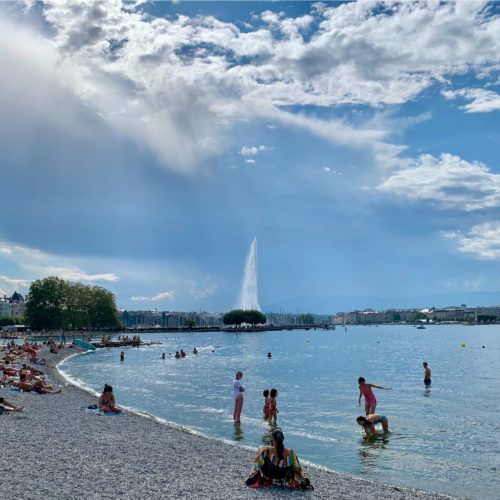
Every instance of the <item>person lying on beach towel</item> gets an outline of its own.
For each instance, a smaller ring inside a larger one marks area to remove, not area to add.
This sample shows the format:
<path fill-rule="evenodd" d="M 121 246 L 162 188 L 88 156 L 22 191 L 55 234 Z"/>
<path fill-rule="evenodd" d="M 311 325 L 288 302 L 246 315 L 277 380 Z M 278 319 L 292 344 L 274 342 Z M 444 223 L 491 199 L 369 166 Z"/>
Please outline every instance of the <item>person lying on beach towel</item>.
<path fill-rule="evenodd" d="M 23 411 L 24 407 L 19 407 L 9 402 L 2 397 L 0 397 L 0 415 L 4 413 L 5 412 L 19 412 Z"/>
<path fill-rule="evenodd" d="M 255 462 L 254 470 L 246 480 L 247 487 L 258 488 L 262 486 L 271 486 L 276 479 L 280 484 L 284 484 L 291 489 L 300 490 L 314 489 L 308 477 L 303 472 L 298 458 L 292 449 L 285 448 L 283 443 L 284 439 L 283 432 L 278 428 L 272 432 L 271 442 L 271 446 L 265 447 L 260 447 Z"/>

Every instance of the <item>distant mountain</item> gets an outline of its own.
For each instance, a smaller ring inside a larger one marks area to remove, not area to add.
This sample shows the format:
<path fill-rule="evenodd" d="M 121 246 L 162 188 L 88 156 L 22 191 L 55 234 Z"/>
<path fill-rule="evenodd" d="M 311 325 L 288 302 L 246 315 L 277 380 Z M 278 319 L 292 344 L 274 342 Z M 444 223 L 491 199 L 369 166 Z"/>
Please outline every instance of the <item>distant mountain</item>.
<path fill-rule="evenodd" d="M 414 297 L 401 297 L 393 298 L 370 296 L 350 296 L 338 295 L 316 296 L 295 296 L 260 306 L 264 313 L 279 312 L 296 314 L 301 313 L 332 314 L 357 310 L 372 309 L 376 310 L 422 308 L 429 308 L 433 307 L 440 308 L 465 305 L 469 307 L 500 305 L 500 291 L 496 292 L 471 292 L 429 295 Z"/>

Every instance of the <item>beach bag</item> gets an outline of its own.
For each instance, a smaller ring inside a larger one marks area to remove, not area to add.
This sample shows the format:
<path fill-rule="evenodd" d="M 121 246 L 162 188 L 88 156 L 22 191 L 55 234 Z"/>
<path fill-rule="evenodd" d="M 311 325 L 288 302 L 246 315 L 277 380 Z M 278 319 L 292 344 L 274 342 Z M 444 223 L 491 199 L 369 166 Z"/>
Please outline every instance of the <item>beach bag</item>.
<path fill-rule="evenodd" d="M 248 487 L 253 488 L 258 488 L 260 487 L 262 478 L 259 470 L 255 471 L 257 472 L 251 474 L 246 480 L 245 482 Z"/>

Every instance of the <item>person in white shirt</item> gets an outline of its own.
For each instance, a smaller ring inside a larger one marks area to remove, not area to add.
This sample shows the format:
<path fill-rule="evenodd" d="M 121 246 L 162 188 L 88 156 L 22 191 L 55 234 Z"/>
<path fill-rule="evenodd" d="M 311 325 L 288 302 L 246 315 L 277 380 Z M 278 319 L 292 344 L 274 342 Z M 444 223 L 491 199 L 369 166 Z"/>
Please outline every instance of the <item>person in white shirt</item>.
<path fill-rule="evenodd" d="M 235 399 L 235 406 L 233 416 L 234 421 L 240 423 L 240 417 L 243 405 L 243 396 L 244 388 L 240 381 L 243 375 L 242 371 L 238 371 L 235 376 L 235 378 L 233 381 L 233 388 Z"/>

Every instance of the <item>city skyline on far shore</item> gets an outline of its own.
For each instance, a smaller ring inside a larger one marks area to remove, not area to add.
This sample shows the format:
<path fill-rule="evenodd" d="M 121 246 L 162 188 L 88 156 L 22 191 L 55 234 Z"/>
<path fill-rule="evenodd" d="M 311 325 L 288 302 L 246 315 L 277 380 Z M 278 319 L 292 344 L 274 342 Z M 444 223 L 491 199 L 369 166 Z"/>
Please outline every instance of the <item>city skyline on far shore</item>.
<path fill-rule="evenodd" d="M 494 305 L 500 303 L 500 166 L 498 157 L 500 98 L 500 4 L 496 2 L 178 2 L 0 2 L 0 61 L 2 72 L 0 99 L 0 174 L 4 212 L 0 226 L 0 295 L 28 292 L 31 281 L 50 276 L 102 286 L 115 294 L 118 308 L 135 309 L 226 311 L 237 307 L 247 251 L 254 237 L 259 241 L 258 298 L 261 309 L 315 312 L 396 307 L 443 307 L 451 305 Z"/>

